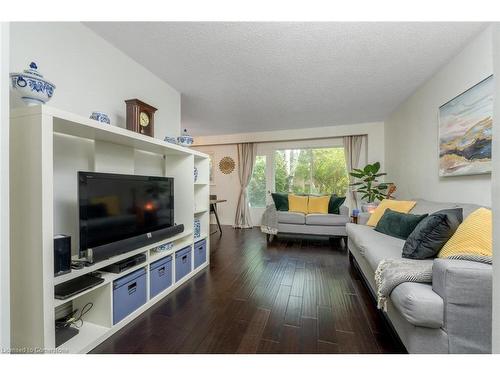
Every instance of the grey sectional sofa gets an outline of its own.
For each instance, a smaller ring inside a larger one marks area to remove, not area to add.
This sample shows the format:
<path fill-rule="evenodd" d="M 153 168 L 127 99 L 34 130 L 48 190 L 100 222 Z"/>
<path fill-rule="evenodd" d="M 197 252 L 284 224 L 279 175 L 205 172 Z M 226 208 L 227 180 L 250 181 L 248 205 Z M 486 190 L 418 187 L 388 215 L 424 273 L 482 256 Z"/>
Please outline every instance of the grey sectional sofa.
<path fill-rule="evenodd" d="M 462 260 L 434 259 L 432 284 L 424 284 L 408 282 L 401 284 L 393 290 L 388 303 L 386 316 L 404 344 L 409 353 L 491 353 L 492 305 L 492 265 Z M 371 292 L 375 294 L 375 286 L 374 273 L 380 261 L 389 258 L 401 258 L 404 241 L 375 231 L 372 227 L 366 226 L 368 215 L 361 215 L 357 224 L 347 224 L 347 228 L 349 255 L 353 264 L 361 273 Z M 417 200 L 417 205 L 409 212 L 415 214 L 430 213 L 446 208 L 463 207 L 464 218 L 480 206 L 466 204 L 442 203 Z"/>
<path fill-rule="evenodd" d="M 301 234 L 314 235 L 347 237 L 346 224 L 350 221 L 349 212 L 349 208 L 346 206 L 341 206 L 339 210 L 339 214 L 308 214 L 306 215 L 302 213 L 285 211 L 277 211 L 278 217 L 278 233 Z"/>

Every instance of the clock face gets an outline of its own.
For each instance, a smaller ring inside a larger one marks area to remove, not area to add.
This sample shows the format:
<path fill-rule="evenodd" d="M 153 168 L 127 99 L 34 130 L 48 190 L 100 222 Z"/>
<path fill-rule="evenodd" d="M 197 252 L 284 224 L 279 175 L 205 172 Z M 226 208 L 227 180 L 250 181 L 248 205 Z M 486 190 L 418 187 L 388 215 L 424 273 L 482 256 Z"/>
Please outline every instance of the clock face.
<path fill-rule="evenodd" d="M 150 124 L 150 120 L 149 115 L 145 112 L 140 112 L 140 116 L 139 121 L 140 119 L 140 124 L 142 127 L 146 127 Z"/>

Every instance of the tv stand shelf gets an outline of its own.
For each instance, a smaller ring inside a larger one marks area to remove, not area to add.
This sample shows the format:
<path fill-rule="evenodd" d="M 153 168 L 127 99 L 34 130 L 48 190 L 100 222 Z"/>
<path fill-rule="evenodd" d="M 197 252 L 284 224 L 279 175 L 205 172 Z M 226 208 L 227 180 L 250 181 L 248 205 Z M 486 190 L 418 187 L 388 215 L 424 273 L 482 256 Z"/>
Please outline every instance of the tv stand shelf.
<path fill-rule="evenodd" d="M 115 256 L 110 258 L 79 270 L 73 270 L 69 273 L 62 275 L 54 277 L 54 285 L 57 285 L 88 273 L 97 271 L 111 264 L 116 263 L 122 260 L 133 256 L 137 254 L 145 252 L 162 244 L 170 242 L 173 242 L 186 237 L 192 237 L 192 231 L 185 231 L 167 239 L 137 249 L 120 255 Z M 79 259 L 77 255 L 73 259 Z"/>
<path fill-rule="evenodd" d="M 83 324 L 78 334 L 58 348 L 55 352 L 82 353 L 89 351 L 208 266 L 209 262 L 209 238 L 205 237 L 207 241 L 207 262 L 195 269 L 193 260 L 190 273 L 154 297 L 149 296 L 149 265 L 186 247 L 193 247 L 198 238 L 193 238 L 193 221 L 195 216 L 201 220 L 201 233 L 209 233 L 209 216 L 195 213 L 194 207 L 209 207 L 209 184 L 194 184 L 193 169 L 197 167 L 200 181 L 209 181 L 208 155 L 188 148 L 132 132 L 120 127 L 103 124 L 81 116 L 48 106 L 31 106 L 12 110 L 10 128 L 11 146 L 10 150 L 11 218 L 11 294 L 17 296 L 11 303 L 11 345 L 13 349 L 20 348 L 54 351 L 55 347 L 55 316 L 67 308 L 79 309 L 91 301 L 94 307 L 83 318 Z M 105 260 L 60 276 L 54 277 L 53 235 L 63 233 L 71 236 L 73 258 L 78 258 L 79 237 L 77 171 L 99 172 L 174 177 L 174 222 L 184 224 L 184 232 L 163 240 Z M 139 268 L 146 268 L 147 302 L 117 324 L 113 324 L 113 281 Z M 54 296 L 54 286 L 100 269 L 140 253 L 147 254 L 145 262 L 119 274 L 102 272 L 104 282 L 65 300 L 57 300 Z M 173 241 L 173 247 L 166 251 L 156 252 L 154 248 Z"/>

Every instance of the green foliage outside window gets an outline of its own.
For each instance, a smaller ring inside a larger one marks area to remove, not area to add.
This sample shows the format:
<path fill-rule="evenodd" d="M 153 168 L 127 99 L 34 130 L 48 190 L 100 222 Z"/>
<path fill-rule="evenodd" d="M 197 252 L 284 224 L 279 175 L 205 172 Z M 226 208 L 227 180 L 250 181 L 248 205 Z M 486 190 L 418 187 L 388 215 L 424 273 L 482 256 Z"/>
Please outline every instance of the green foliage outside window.
<path fill-rule="evenodd" d="M 251 180 L 247 189 L 249 200 L 251 207 L 266 207 L 266 156 L 257 156 L 255 163 Z"/>
<path fill-rule="evenodd" d="M 299 149 L 291 150 L 279 150 L 274 152 L 275 186 L 275 192 L 281 192 L 315 194 L 334 194 L 345 197 L 349 183 L 349 179 L 346 167 L 344 152 L 343 148 L 336 148 Z M 254 167 L 252 177 L 247 191 L 251 207 L 266 207 L 266 156 L 257 156 Z"/>
<path fill-rule="evenodd" d="M 316 149 L 280 150 L 275 152 L 275 191 L 282 192 L 316 194 L 336 194 L 340 196 L 345 196 L 349 182 L 346 166 L 344 152 L 343 148 L 322 148 Z"/>

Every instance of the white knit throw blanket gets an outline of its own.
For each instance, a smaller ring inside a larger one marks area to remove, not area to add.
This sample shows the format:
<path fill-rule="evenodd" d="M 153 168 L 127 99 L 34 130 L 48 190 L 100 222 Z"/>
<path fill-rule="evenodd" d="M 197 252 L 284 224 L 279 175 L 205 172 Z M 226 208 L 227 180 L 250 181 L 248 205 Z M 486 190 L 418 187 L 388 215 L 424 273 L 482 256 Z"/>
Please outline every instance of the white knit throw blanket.
<path fill-rule="evenodd" d="M 433 260 L 420 260 L 404 259 L 385 259 L 380 262 L 375 272 L 375 279 L 377 291 L 378 308 L 387 311 L 387 300 L 394 289 L 399 285 L 405 282 L 411 282 L 430 283 L 432 280 L 432 270 Z"/>
<path fill-rule="evenodd" d="M 262 217 L 261 222 L 261 231 L 267 234 L 276 235 L 278 232 L 278 214 L 274 204 L 267 207 Z"/>

